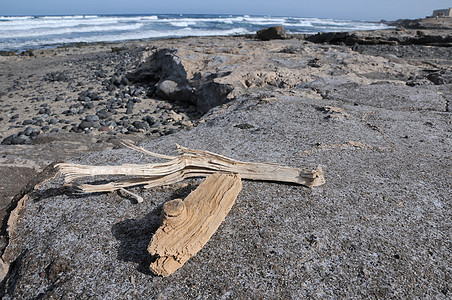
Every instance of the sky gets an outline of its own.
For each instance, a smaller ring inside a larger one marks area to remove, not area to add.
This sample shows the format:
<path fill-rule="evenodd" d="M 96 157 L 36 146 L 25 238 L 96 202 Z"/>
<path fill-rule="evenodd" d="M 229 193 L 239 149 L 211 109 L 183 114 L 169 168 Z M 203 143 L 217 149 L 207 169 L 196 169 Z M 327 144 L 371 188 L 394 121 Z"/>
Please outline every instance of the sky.
<path fill-rule="evenodd" d="M 452 0 L 280 0 L 276 1 L 256 0 L 130 0 L 19 0 L 15 1 L 7 0 L 0 0 L 0 16 L 13 15 L 59 15 L 82 14 L 162 14 L 166 13 L 199 14 L 238 14 L 284 16 L 311 17 L 356 20 L 378 21 L 382 19 L 393 20 L 404 18 L 413 19 L 431 15 L 433 10 L 452 7 Z"/>

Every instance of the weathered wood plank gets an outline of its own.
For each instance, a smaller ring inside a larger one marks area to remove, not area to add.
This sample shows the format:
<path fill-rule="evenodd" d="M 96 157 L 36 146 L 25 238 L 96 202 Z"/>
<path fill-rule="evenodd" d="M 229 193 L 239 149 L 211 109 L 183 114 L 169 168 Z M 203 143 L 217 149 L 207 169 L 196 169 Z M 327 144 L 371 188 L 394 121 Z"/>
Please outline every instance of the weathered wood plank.
<path fill-rule="evenodd" d="M 163 221 L 161 226 L 154 235 L 148 247 L 149 254 L 158 257 L 150 266 L 150 270 L 157 275 L 166 276 L 170 275 L 183 265 L 186 261 L 196 254 L 208 241 L 218 228 L 232 207 L 242 187 L 240 175 L 234 174 L 217 174 L 210 175 L 199 185 L 197 189 L 190 193 L 185 200 L 178 199 L 172 200 L 164 204 L 162 215 Z"/>

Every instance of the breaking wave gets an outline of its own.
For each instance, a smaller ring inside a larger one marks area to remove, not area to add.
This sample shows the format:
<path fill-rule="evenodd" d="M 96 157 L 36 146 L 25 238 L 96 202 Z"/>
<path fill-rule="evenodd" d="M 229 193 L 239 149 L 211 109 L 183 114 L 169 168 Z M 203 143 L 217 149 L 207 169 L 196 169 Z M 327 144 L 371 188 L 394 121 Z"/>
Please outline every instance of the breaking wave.
<path fill-rule="evenodd" d="M 66 16 L 0 16 L 0 50 L 7 51 L 56 46 L 69 43 L 89 42 L 116 42 L 134 40 L 172 37 L 250 34 L 267 27 L 277 25 L 284 25 L 288 33 L 314 33 L 322 31 L 370 30 L 388 28 L 383 24 L 358 21 L 311 18 L 236 15 L 68 15 Z"/>

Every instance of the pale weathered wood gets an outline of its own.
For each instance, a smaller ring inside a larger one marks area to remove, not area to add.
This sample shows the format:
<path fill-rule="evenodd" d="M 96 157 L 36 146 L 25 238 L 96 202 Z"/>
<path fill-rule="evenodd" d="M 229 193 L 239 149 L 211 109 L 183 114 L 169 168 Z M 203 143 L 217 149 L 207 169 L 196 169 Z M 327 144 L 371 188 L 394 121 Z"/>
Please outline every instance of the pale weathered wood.
<path fill-rule="evenodd" d="M 157 275 L 166 276 L 170 275 L 183 265 L 186 261 L 197 253 L 208 241 L 218 228 L 232 207 L 242 187 L 240 176 L 236 174 L 211 174 L 199 185 L 197 189 L 190 193 L 185 200 L 177 199 L 168 202 L 164 204 L 162 215 L 163 221 L 161 226 L 154 235 L 147 249 L 151 255 L 156 256 L 156 260 L 150 265 L 150 270 Z"/>
<path fill-rule="evenodd" d="M 143 185 L 147 188 L 175 183 L 187 178 L 198 177 L 204 177 L 217 172 L 240 174 L 243 179 L 284 182 L 298 184 L 310 187 L 321 185 L 325 183 L 322 169 L 319 167 L 315 170 L 294 168 L 275 164 L 241 162 L 212 152 L 190 149 L 178 146 L 180 156 L 170 156 L 153 153 L 130 144 L 125 144 L 130 148 L 156 157 L 170 160 L 163 163 L 146 164 L 138 165 L 126 164 L 118 166 L 95 166 L 63 163 L 56 166 L 65 177 L 66 183 L 80 178 L 101 175 L 116 175 L 135 176 L 135 178 L 128 178 L 117 181 L 99 185 L 82 184 L 77 186 L 84 192 L 105 192 L 138 185 Z"/>

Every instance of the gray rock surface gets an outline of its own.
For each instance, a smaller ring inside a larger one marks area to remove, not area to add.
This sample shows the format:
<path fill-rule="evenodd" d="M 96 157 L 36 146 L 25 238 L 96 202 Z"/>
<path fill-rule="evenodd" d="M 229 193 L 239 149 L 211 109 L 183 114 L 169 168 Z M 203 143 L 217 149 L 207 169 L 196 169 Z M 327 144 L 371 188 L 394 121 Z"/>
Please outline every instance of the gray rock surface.
<path fill-rule="evenodd" d="M 12 212 L 20 214 L 1 230 L 10 230 L 2 242 L 8 245 L 1 258 L 11 266 L 0 291 L 4 299 L 54 298 L 213 299 L 394 298 L 448 299 L 451 294 L 451 234 L 452 125 L 449 107 L 451 83 L 407 86 L 410 76 L 427 76 L 425 57 L 416 61 L 400 57 L 397 63 L 384 56 L 362 54 L 347 47 L 316 45 L 293 39 L 266 43 L 252 40 L 212 39 L 172 41 L 190 79 L 201 65 L 208 68 L 209 57 L 221 55 L 228 58 L 215 67 L 229 72 L 215 80 L 232 86 L 235 100 L 212 109 L 198 121 L 198 127 L 142 142 L 141 146 L 157 153 L 175 154 L 175 144 L 216 152 L 244 161 L 277 163 L 297 167 L 313 168 L 322 165 L 327 183 L 314 189 L 278 183 L 245 181 L 235 204 L 217 232 L 201 251 L 169 278 L 152 276 L 147 267 L 152 259 L 145 249 L 159 225 L 161 206 L 171 199 L 185 197 L 200 181 L 194 180 L 155 189 L 133 188 L 145 201 L 139 204 L 116 193 L 80 195 L 63 186 L 62 177 L 57 177 L 41 186 Z M 69 161 L 95 165 L 152 162 L 151 158 L 127 149 L 111 148 L 98 152 L 88 153 Z M 161 122 L 151 117 L 142 119 L 153 126 Z M 169 110 L 161 115 L 177 117 Z M 99 178 L 87 181 L 109 180 L 114 178 Z M 317 58 L 316 67 L 308 63 Z"/>
<path fill-rule="evenodd" d="M 399 297 L 446 298 L 450 276 L 450 224 L 451 213 L 450 192 L 451 182 L 450 137 L 446 132 L 450 125 L 449 113 L 428 110 L 416 112 L 362 105 L 357 106 L 338 100 L 314 100 L 299 96 L 275 96 L 279 99 L 272 102 L 244 98 L 221 111 L 211 112 L 214 117 L 192 131 L 172 135 L 143 145 L 147 149 L 161 153 L 174 153 L 174 144 L 213 151 L 246 161 L 264 161 L 302 167 L 324 166 L 327 182 L 324 186 L 310 190 L 303 187 L 263 182 L 245 182 L 236 204 L 218 231 L 205 247 L 180 270 L 168 278 L 153 277 L 146 269 L 151 259 L 145 249 L 158 225 L 160 207 L 163 203 L 192 189 L 195 182 L 150 190 L 134 189 L 147 200 L 142 204 L 136 204 L 115 194 L 80 195 L 62 193 L 60 178 L 40 188 L 23 212 L 17 235 L 8 253 L 17 257 L 13 276 L 9 279 L 8 294 L 20 298 L 36 297 L 40 295 L 59 297 L 88 297 L 113 298 L 117 296 L 146 298 L 181 299 L 189 297 L 214 298 L 228 297 L 239 298 L 368 297 Z M 140 154 L 124 150 L 112 150 L 86 156 L 77 162 L 92 164 L 144 163 L 150 161 Z M 318 105 L 339 105 L 352 116 L 349 120 L 333 121 L 325 118 Z M 246 122 L 254 127 L 235 127 Z"/>

